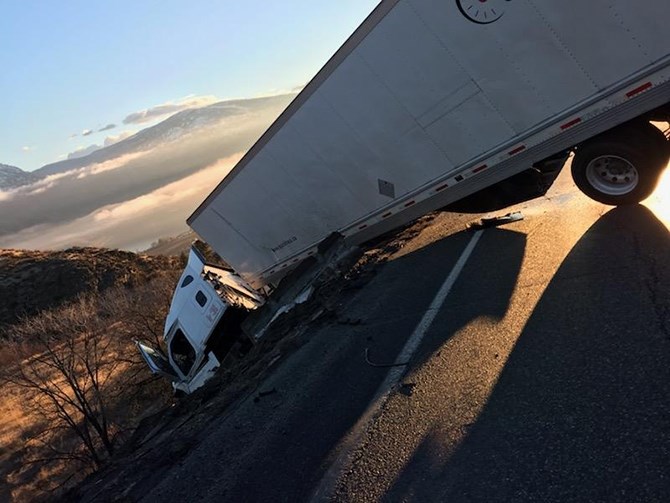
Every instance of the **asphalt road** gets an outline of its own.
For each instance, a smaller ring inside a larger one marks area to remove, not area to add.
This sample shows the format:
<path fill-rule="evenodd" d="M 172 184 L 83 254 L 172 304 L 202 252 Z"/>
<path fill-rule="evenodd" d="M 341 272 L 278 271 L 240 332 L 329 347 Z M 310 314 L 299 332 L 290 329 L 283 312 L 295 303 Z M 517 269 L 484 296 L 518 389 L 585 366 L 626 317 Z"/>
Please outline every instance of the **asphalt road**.
<path fill-rule="evenodd" d="M 640 206 L 612 209 L 590 201 L 573 188 L 566 169 L 546 198 L 520 205 L 526 220 L 482 233 L 441 304 L 433 302 L 474 236 L 462 229 L 472 217 L 442 214 L 393 256 L 362 289 L 345 291 L 337 310 L 340 321 L 315 330 L 309 343 L 284 362 L 261 387 L 264 397 L 243 402 L 214 427 L 206 442 L 194 449 L 143 501 L 233 501 L 237 502 L 366 501 L 669 501 L 670 490 L 670 190 L 653 200 L 653 210 Z M 395 363 L 412 336 L 417 346 L 403 367 L 372 366 Z"/>

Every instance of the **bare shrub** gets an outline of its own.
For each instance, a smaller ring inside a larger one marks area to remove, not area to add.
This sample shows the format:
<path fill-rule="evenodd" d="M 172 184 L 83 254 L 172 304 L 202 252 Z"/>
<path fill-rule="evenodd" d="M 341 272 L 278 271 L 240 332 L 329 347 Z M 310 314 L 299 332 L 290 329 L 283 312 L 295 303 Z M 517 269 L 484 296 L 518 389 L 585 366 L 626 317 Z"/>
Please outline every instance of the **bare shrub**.
<path fill-rule="evenodd" d="M 108 336 L 99 320 L 97 297 L 80 297 L 75 302 L 55 310 L 50 310 L 24 320 L 10 329 L 10 349 L 18 359 L 25 357 L 21 363 L 3 374 L 5 380 L 25 390 L 32 413 L 40 417 L 46 426 L 33 440 L 50 451 L 50 458 L 73 459 L 99 466 L 114 450 L 114 428 L 107 414 L 105 397 L 106 387 L 120 364 L 115 356 L 120 352 L 119 340 Z M 61 439 L 63 430 L 67 430 L 79 439 L 81 448 L 63 450 L 57 446 L 56 438 Z M 30 355 L 25 353 L 29 349 L 37 353 Z"/>
<path fill-rule="evenodd" d="M 127 288 L 117 288 L 109 290 L 102 298 L 102 314 L 110 320 L 117 320 L 127 337 L 136 338 L 150 338 L 158 348 L 162 345 L 162 338 L 165 319 L 168 313 L 172 295 L 179 276 L 179 271 L 167 271 L 146 283 L 131 289 Z"/>

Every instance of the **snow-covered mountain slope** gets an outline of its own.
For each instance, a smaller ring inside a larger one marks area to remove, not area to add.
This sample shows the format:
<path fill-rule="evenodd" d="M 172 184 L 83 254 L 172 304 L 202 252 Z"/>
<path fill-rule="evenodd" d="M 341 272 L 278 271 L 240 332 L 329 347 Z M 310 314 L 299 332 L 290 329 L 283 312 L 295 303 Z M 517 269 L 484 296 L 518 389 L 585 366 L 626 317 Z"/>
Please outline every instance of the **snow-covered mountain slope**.
<path fill-rule="evenodd" d="M 39 178 L 31 173 L 24 171 L 17 167 L 0 163 L 0 190 L 5 190 L 15 188 L 35 181 Z"/>

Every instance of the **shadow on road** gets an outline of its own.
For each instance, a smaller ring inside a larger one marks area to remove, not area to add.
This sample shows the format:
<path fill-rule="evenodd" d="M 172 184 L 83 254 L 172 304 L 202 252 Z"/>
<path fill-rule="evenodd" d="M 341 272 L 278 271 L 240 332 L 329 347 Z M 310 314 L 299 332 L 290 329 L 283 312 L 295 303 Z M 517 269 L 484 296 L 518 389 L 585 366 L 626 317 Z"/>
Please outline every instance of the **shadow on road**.
<path fill-rule="evenodd" d="M 597 221 L 573 248 L 551 281 L 522 332 L 483 411 L 453 456 L 446 463 L 434 454 L 440 447 L 437 429 L 428 433 L 386 496 L 388 501 L 665 501 L 670 493 L 670 316 L 670 237 L 667 230 L 646 207 L 639 206 L 616 208 Z M 416 467 L 424 467 L 425 479 L 417 482 Z"/>
<path fill-rule="evenodd" d="M 448 340 L 475 320 L 487 319 L 492 323 L 497 323 L 504 319 L 509 310 L 512 297 L 518 282 L 527 244 L 527 234 L 501 228 L 491 228 L 486 230 L 475 248 L 462 273 L 449 294 L 449 299 L 446 305 L 442 307 L 442 314 L 437 317 L 416 355 L 414 355 L 406 373 L 408 376 L 413 371 L 420 368 L 442 348 Z M 412 263 L 403 264 L 409 271 L 417 268 L 417 262 L 425 260 L 421 251 L 410 255 Z M 472 232 L 463 232 L 441 242 L 443 246 L 447 246 L 459 237 L 469 240 L 472 236 Z M 436 245 L 426 248 L 426 257 L 439 254 L 439 249 Z M 494 267 L 482 267 L 481 264 L 494 264 Z M 440 282 L 446 280 L 446 275 L 440 278 Z M 495 259 L 491 258 L 491 253 L 495 253 Z M 448 323 L 442 323 L 446 317 Z"/>

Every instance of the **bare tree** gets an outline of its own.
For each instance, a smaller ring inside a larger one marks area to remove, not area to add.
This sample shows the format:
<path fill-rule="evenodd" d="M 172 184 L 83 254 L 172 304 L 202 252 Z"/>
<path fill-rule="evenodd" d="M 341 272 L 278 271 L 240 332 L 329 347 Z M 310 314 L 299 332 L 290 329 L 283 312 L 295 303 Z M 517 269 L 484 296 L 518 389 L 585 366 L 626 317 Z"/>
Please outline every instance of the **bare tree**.
<path fill-rule="evenodd" d="M 40 452 L 40 460 L 76 460 L 97 468 L 115 452 L 119 437 L 128 423 L 128 418 L 117 412 L 119 402 L 127 401 L 145 392 L 139 385 L 148 381 L 145 366 L 132 342 L 133 338 L 148 336 L 158 342 L 162 340 L 162 329 L 176 279 L 175 273 L 166 272 L 148 283 L 132 289 L 118 287 L 101 294 L 82 296 L 70 304 L 26 318 L 9 329 L 5 349 L 13 353 L 16 365 L 0 370 L 0 379 L 24 389 L 29 412 L 45 426 L 32 439 L 32 443 Z"/>
<path fill-rule="evenodd" d="M 38 315 L 26 319 L 11 328 L 9 346 L 21 363 L 3 372 L 5 380 L 25 390 L 32 413 L 41 416 L 46 427 L 34 440 L 49 448 L 53 458 L 76 459 L 100 466 L 105 458 L 114 452 L 114 426 L 110 423 L 105 398 L 106 386 L 115 375 L 120 363 L 115 357 L 120 349 L 118 342 L 108 334 L 100 322 L 97 297 L 81 297 L 74 302 L 55 310 L 45 311 Z M 76 435 L 84 449 L 59 449 L 58 445 L 64 442 L 53 442 L 64 430 L 68 430 Z"/>
<path fill-rule="evenodd" d="M 179 277 L 179 271 L 166 271 L 146 283 L 130 289 L 126 288 L 113 289 L 103 297 L 103 315 L 112 320 L 116 320 L 120 324 L 119 329 L 123 330 L 126 336 L 130 338 L 150 339 L 156 347 L 161 347 L 163 340 L 163 334 L 166 317 L 168 313 L 172 295 Z"/>

